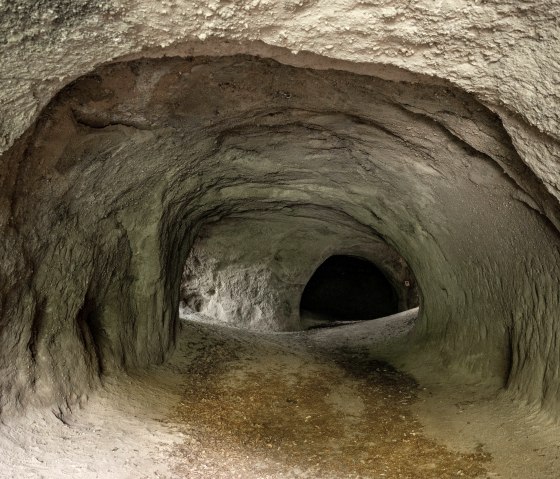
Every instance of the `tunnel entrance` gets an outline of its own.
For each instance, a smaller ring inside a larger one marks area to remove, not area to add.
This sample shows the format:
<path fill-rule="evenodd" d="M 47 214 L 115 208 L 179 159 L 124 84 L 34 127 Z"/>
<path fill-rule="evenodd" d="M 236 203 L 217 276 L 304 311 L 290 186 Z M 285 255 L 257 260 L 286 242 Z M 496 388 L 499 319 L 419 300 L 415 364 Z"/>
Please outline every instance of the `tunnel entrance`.
<path fill-rule="evenodd" d="M 300 311 L 302 315 L 311 315 L 326 320 L 334 321 L 367 320 L 387 316 L 398 312 L 398 296 L 394 288 L 381 271 L 371 262 L 360 257 L 345 255 L 336 255 L 330 257 L 320 265 L 307 284 L 302 295 L 300 305 Z"/>
<path fill-rule="evenodd" d="M 184 263 L 180 289 L 180 316 L 184 319 L 217 323 L 243 329 L 284 332 L 305 330 L 311 327 L 332 326 L 332 321 L 324 321 L 320 307 L 313 307 L 313 303 L 321 302 L 320 294 L 326 278 L 321 281 L 321 273 L 330 268 L 343 273 L 334 278 L 334 293 L 324 293 L 329 297 L 335 296 L 343 304 L 343 311 L 335 311 L 334 318 L 345 317 L 346 310 L 351 319 L 368 319 L 418 307 L 418 290 L 414 273 L 404 258 L 381 238 L 360 230 L 359 226 L 331 213 L 327 222 L 316 209 L 311 210 L 301 207 L 292 209 L 289 216 L 282 211 L 266 211 L 266 217 L 258 213 L 231 216 L 203 225 L 193 242 Z M 316 314 L 301 314 L 302 290 L 318 266 L 328 257 L 332 257 L 318 272 L 318 290 L 313 293 L 313 281 L 309 287 L 312 309 L 319 310 Z M 334 308 L 327 304 L 326 315 Z"/>

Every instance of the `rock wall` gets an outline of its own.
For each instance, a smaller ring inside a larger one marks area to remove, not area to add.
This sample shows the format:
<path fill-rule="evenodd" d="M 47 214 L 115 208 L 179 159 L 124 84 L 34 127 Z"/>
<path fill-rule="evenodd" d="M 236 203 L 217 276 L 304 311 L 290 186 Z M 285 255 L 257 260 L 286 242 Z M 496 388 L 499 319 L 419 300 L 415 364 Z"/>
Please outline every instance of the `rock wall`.
<path fill-rule="evenodd" d="M 554 2 L 420 2 L 396 7 L 393 2 L 171 2 L 156 5 L 150 1 L 80 2 L 34 2 L 19 0 L 1 5 L 0 119 L 0 265 L 0 403 L 4 411 L 34 403 L 67 406 L 86 394 L 111 368 L 136 367 L 164 359 L 176 334 L 181 268 L 198 230 L 206 222 L 237 214 L 307 208 L 344 218 L 385 239 L 411 266 L 423 292 L 423 313 L 410 341 L 424 346 L 450 364 L 474 374 L 507 378 L 508 389 L 537 407 L 559 415 L 558 371 L 560 350 L 557 315 L 559 269 L 558 202 L 560 198 L 558 78 L 559 64 L 558 5 Z M 284 64 L 248 56 L 221 57 L 237 52 L 277 59 Z M 140 57 L 179 57 L 134 61 Z"/>
<path fill-rule="evenodd" d="M 416 283 L 413 273 L 402 258 L 378 236 L 374 235 L 360 224 L 323 211 L 306 208 L 290 208 L 290 211 L 268 212 L 238 217 L 228 217 L 214 224 L 208 224 L 200 232 L 189 254 L 183 274 L 181 292 L 184 306 L 207 316 L 212 320 L 237 327 L 259 330 L 288 331 L 300 330 L 305 327 L 300 314 L 300 301 L 304 288 L 315 271 L 326 259 L 335 254 L 348 254 L 362 257 L 376 264 L 391 282 L 399 297 L 400 310 L 416 307 Z"/>
<path fill-rule="evenodd" d="M 34 121 L 56 92 L 76 78 L 109 61 L 162 55 L 221 55 L 243 53 L 272 58 L 294 65 L 316 68 L 334 68 L 396 79 L 452 84 L 473 94 L 498 113 L 521 156 L 556 198 L 560 198 L 560 175 L 558 167 L 560 128 L 558 78 L 560 47 L 557 19 L 560 15 L 560 6 L 556 1 L 524 0 L 466 1 L 434 2 L 426 0 L 398 5 L 389 0 L 288 0 L 281 2 L 262 0 L 168 1 L 156 4 L 150 0 L 105 0 L 92 4 L 86 0 L 43 2 L 16 0 L 0 5 L 0 41 L 2 45 L 2 61 L 0 65 L 0 152 L 8 148 Z"/>

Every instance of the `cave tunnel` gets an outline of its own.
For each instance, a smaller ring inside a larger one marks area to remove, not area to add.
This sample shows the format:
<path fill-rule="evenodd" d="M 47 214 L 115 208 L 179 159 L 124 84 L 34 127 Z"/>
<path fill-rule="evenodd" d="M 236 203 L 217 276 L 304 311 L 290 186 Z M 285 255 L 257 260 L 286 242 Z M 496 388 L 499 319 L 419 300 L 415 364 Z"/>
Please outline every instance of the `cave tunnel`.
<path fill-rule="evenodd" d="M 303 313 L 311 313 L 332 321 L 344 321 L 369 320 L 398 313 L 398 294 L 383 273 L 372 263 L 365 259 L 357 257 L 344 255 L 334 255 L 325 260 L 317 269 L 305 287 L 301 299 L 300 308 Z"/>
<path fill-rule="evenodd" d="M 359 224 L 331 211 L 301 206 L 292 206 L 288 215 L 283 211 L 267 211 L 266 217 L 253 212 L 226 218 L 203 225 L 190 249 L 183 269 L 180 288 L 180 314 L 192 318 L 195 312 L 218 323 L 254 330 L 284 332 L 300 330 L 319 325 L 326 321 L 350 319 L 371 319 L 418 307 L 420 294 L 413 270 L 404 258 L 382 238 L 361 229 Z"/>
<path fill-rule="evenodd" d="M 120 51 L 116 40 L 109 54 L 44 61 L 38 49 L 30 48 L 3 63 L 17 70 L 1 92 L 4 118 L 0 140 L 0 448 L 0 477 L 210 477 L 215 478 L 308 477 L 477 478 L 493 476 L 555 478 L 558 470 L 560 329 L 560 234 L 558 179 L 550 157 L 559 143 L 547 132 L 554 119 L 549 115 L 538 128 L 531 123 L 535 103 L 524 115 L 506 110 L 524 103 L 493 98 L 489 89 L 461 83 L 462 69 L 443 75 L 368 61 L 339 61 L 324 55 L 270 48 L 258 42 L 191 44 L 186 48 L 168 39 L 148 47 Z M 308 329 L 307 314 L 345 325 Z M 11 33 L 8 50 L 39 33 L 35 28 L 23 36 Z M 41 2 L 33 10 L 42 23 L 60 10 L 44 11 Z M 286 7 L 291 15 L 314 6 L 312 1 Z M 138 40 L 152 27 L 123 29 Z M 49 70 L 64 62 L 66 73 Z M 74 12 L 87 17 L 96 9 Z M 502 96 L 517 88 L 499 88 Z M 69 45 L 79 37 L 64 36 Z"/>

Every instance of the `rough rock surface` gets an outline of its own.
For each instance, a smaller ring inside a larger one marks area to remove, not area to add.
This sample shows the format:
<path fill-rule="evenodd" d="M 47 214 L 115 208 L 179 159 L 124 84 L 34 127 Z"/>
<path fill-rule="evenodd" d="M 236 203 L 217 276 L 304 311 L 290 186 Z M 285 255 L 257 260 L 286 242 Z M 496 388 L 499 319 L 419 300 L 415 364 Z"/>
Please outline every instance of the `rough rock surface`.
<path fill-rule="evenodd" d="M 274 210 L 290 216 L 292 208 L 312 208 L 329 221 L 359 224 L 359 230 L 383 237 L 409 263 L 423 291 L 423 311 L 409 342 L 451 366 L 480 375 L 498 375 L 515 395 L 558 417 L 560 347 L 558 286 L 560 275 L 559 207 L 560 193 L 560 64 L 559 3 L 550 1 L 413 2 L 402 6 L 388 1 L 347 0 L 164 2 L 118 0 L 97 2 L 15 0 L 0 3 L 0 340 L 0 406 L 4 411 L 33 403 L 63 408 L 84 398 L 105 372 L 163 361 L 175 340 L 181 267 L 202 224 L 232 215 Z M 141 57 L 178 57 L 136 61 Z M 254 56 L 224 57 L 238 52 Z"/>
<path fill-rule="evenodd" d="M 104 387 L 94 391 L 86 406 L 64 416 L 64 422 L 41 412 L 3 419 L 0 431 L 0 478 L 88 479 L 111 478 L 221 479 L 321 479 L 398 477 L 407 479 L 522 478 L 557 479 L 559 467 L 558 442 L 560 425 L 542 425 L 537 416 L 527 417 L 526 411 L 503 396 L 491 394 L 477 383 L 464 382 L 464 376 L 448 382 L 445 370 L 431 371 L 418 363 L 413 376 L 421 381 L 416 385 L 411 377 L 380 362 L 380 350 L 407 331 L 413 321 L 414 310 L 391 317 L 332 328 L 292 333 L 263 333 L 201 323 L 194 315 L 182 324 L 174 353 L 167 363 L 149 368 L 138 375 L 122 374 L 105 379 Z"/>
<path fill-rule="evenodd" d="M 152 59 L 107 65 L 67 86 L 45 110 L 38 121 L 2 157 L 1 315 L 0 388 L 3 410 L 30 404 L 55 404 L 62 409 L 84 397 L 103 375 L 115 369 L 136 367 L 163 360 L 175 342 L 182 266 L 197 232 L 206 223 L 230 216 L 274 211 L 285 216 L 296 216 L 300 209 L 312 209 L 320 219 L 384 238 L 409 264 L 423 293 L 422 312 L 406 348 L 417 363 L 425 355 L 467 374 L 498 377 L 512 393 L 552 413 L 558 413 L 560 348 L 558 280 L 560 268 L 557 201 L 518 153 L 500 118 L 473 96 L 451 86 L 430 85 L 411 74 L 401 82 L 344 72 L 297 68 L 247 56 Z"/>
<path fill-rule="evenodd" d="M 307 283 L 317 268 L 329 257 L 336 254 L 349 254 L 367 259 L 379 267 L 390 280 L 398 295 L 400 310 L 415 307 L 415 279 L 403 258 L 382 240 L 356 223 L 311 209 L 291 208 L 290 213 L 270 212 L 248 216 L 227 218 L 215 224 L 208 224 L 200 232 L 189 254 L 183 274 L 181 289 L 183 303 L 188 309 L 204 314 L 211 320 L 243 328 L 270 331 L 294 331 L 305 327 L 300 314 L 300 299 Z"/>
<path fill-rule="evenodd" d="M 106 62 L 121 58 L 171 54 L 190 55 L 244 53 L 266 56 L 301 66 L 344 69 L 394 77 L 408 76 L 394 67 L 425 75 L 424 81 L 433 82 L 444 80 L 474 94 L 498 112 L 523 159 L 556 197 L 560 198 L 560 175 L 558 166 L 560 130 L 559 77 L 560 39 L 557 20 L 560 15 L 560 6 L 556 1 L 518 0 L 473 1 L 455 0 L 446 2 L 425 0 L 399 4 L 389 0 L 258 0 L 168 1 L 156 3 L 149 0 L 105 0 L 98 2 L 59 0 L 54 2 L 22 0 L 0 2 L 0 42 L 2 49 L 0 72 L 0 151 L 5 150 L 29 127 L 54 94 L 67 83 Z"/>

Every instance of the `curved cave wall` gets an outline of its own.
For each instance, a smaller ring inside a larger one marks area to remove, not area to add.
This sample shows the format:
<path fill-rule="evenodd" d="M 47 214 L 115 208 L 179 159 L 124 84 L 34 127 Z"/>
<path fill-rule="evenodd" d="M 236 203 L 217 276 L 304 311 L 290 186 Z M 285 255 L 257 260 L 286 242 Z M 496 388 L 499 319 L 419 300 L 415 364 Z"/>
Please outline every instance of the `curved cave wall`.
<path fill-rule="evenodd" d="M 317 269 L 328 258 L 340 253 L 359 255 L 376 264 L 391 281 L 390 287 L 394 290 L 397 307 L 404 310 L 417 305 L 418 295 L 414 275 L 404 259 L 378 235 L 350 217 L 325 209 L 294 205 L 277 211 L 257 211 L 247 214 L 227 217 L 202 227 L 189 253 L 182 276 L 181 297 L 184 312 L 200 312 L 206 320 L 247 329 L 271 331 L 296 331 L 307 327 L 300 314 L 300 300 L 308 283 Z"/>
<path fill-rule="evenodd" d="M 300 209 L 319 211 L 326 222 L 347 224 L 387 243 L 407 261 L 422 291 L 422 314 L 407 342 L 420 345 L 447 365 L 478 375 L 500 377 L 512 393 L 553 413 L 558 412 L 560 340 L 558 328 L 560 261 L 556 202 L 519 157 L 498 117 L 468 94 L 449 86 L 396 82 L 337 71 L 321 71 L 290 67 L 268 60 L 240 56 L 216 58 L 173 58 L 106 65 L 66 87 L 45 109 L 37 121 L 2 158 L 0 322 L 0 393 L 3 410 L 30 404 L 71 404 L 83 397 L 111 369 L 137 367 L 164 360 L 176 337 L 181 273 L 190 248 L 203 225 L 228 217 L 273 212 L 288 218 Z"/>

